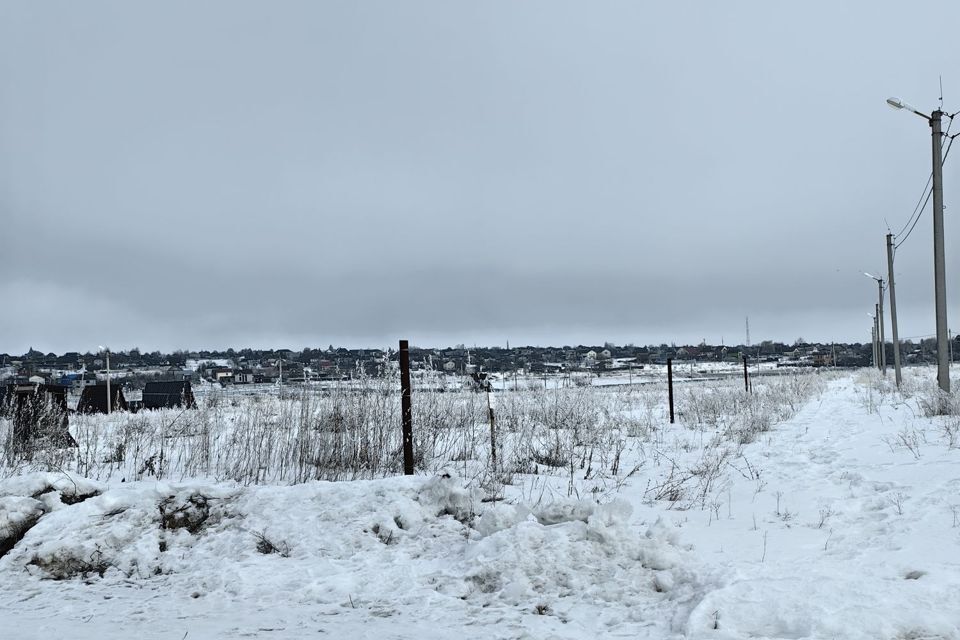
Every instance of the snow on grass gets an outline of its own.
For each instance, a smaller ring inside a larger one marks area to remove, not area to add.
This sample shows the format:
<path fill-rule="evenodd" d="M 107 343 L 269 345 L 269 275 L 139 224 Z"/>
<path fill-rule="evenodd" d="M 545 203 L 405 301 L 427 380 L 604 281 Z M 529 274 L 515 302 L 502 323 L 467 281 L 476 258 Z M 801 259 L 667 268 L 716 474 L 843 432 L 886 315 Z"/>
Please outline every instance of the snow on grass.
<path fill-rule="evenodd" d="M 682 622 L 703 591 L 692 557 L 660 526 L 641 534 L 630 523 L 631 508 L 623 501 L 604 505 L 574 500 L 538 505 L 485 503 L 482 491 L 465 488 L 458 479 L 440 476 L 337 483 L 318 482 L 286 487 L 228 487 L 206 484 L 123 483 L 77 505 L 46 514 L 0 562 L 0 573 L 12 582 L 0 606 L 18 619 L 32 619 L 39 629 L 83 629 L 84 618 L 96 619 L 98 632 L 124 628 L 149 606 L 151 619 L 163 620 L 162 629 L 144 629 L 145 637 L 173 637 L 212 622 L 221 626 L 231 621 L 256 632 L 262 613 L 292 609 L 291 637 L 362 620 L 435 616 L 439 635 L 426 628 L 427 637 L 443 637 L 464 625 L 498 625 L 520 629 L 534 619 L 537 627 L 571 637 L 637 629 L 654 622 L 665 631 Z M 148 594 L 168 592 L 176 603 L 168 601 L 115 600 L 114 595 L 132 589 Z M 173 527 L 163 507 L 192 506 L 197 513 Z M 674 611 L 676 620 L 663 620 L 664 613 Z M 61 614 L 61 601 L 67 601 L 67 614 Z"/>
<path fill-rule="evenodd" d="M 890 640 L 960 637 L 960 447 L 960 418 L 927 410 L 956 402 L 933 393 L 931 369 L 908 370 L 902 393 L 874 372 L 759 379 L 750 395 L 734 384 L 714 382 L 684 387 L 678 395 L 678 423 L 667 423 L 661 399 L 650 390 L 525 390 L 495 396 L 503 468 L 488 469 L 482 396 L 447 394 L 424 412 L 437 443 L 416 477 L 274 485 L 200 477 L 177 468 L 176 482 L 145 472 L 138 481 L 119 482 L 117 463 L 97 461 L 115 447 L 118 430 L 96 436 L 96 423 L 86 422 L 89 469 L 102 471 L 99 481 L 86 481 L 64 460 L 56 473 L 14 475 L 0 482 L 0 525 L 28 524 L 0 563 L 0 616 L 16 638 L 296 638 L 319 636 L 369 638 L 854 638 Z M 250 419 L 234 414 L 242 405 L 198 413 L 186 430 L 239 422 L 242 430 L 256 427 Z M 153 445 L 202 436 L 145 434 L 137 461 L 143 462 Z M 264 401 L 258 415 L 270 418 L 270 403 Z M 207 433 L 212 443 L 230 434 Z M 278 404 L 289 415 L 297 406 Z"/>

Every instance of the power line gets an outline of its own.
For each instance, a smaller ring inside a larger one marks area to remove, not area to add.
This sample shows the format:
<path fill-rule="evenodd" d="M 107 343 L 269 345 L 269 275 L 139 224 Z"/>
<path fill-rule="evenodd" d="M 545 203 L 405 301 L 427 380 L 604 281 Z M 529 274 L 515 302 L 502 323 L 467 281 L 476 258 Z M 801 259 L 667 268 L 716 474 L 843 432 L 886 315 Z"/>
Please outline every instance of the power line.
<path fill-rule="evenodd" d="M 921 210 L 921 203 L 926 207 L 926 202 L 925 198 L 929 198 L 928 190 L 932 180 L 932 172 L 931 172 L 925 185 L 921 196 L 912 214 L 902 229 L 893 236 L 898 237 L 911 225 L 914 218 Z"/>
<path fill-rule="evenodd" d="M 920 221 L 922 211 L 925 209 L 929 200 L 932 195 L 932 189 L 928 191 L 925 190 L 925 197 L 922 202 L 922 206 L 919 207 L 917 214 L 905 236 L 895 246 L 895 248 L 899 248 L 909 237 L 916 225 Z M 900 237 L 898 233 L 896 237 Z"/>
<path fill-rule="evenodd" d="M 924 188 L 925 189 L 921 199 L 907 223 L 895 237 L 899 237 L 909 225 L 909 229 L 904 237 L 895 245 L 894 249 L 899 248 L 909 237 L 918 222 L 932 195 L 932 188 L 930 188 L 933 175 L 932 171 Z M 941 167 L 945 164 L 955 137 L 949 137 L 949 132 L 953 122 L 953 116 L 948 116 L 950 120 L 944 136 L 949 138 L 948 144 L 941 161 Z"/>

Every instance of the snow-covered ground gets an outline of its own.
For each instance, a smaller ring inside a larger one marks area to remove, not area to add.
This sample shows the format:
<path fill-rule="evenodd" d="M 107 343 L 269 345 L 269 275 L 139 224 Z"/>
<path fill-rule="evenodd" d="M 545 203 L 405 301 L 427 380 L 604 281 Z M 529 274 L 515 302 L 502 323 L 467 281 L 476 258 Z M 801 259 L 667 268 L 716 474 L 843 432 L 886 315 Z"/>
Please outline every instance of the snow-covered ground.
<path fill-rule="evenodd" d="M 503 390 L 543 388 L 549 389 L 564 388 L 572 386 L 620 386 L 625 387 L 664 383 L 667 378 L 667 364 L 646 364 L 629 367 L 621 363 L 614 365 L 598 374 L 584 370 L 572 373 L 527 374 L 499 373 L 491 375 L 491 383 L 494 389 Z M 741 363 L 684 360 L 673 363 L 672 368 L 675 382 L 692 381 L 705 381 L 743 376 L 743 367 Z M 749 367 L 750 376 L 783 375 L 796 375 L 796 369 L 778 367 L 778 362 L 750 362 Z M 447 382 L 448 386 L 455 386 L 457 382 Z M 451 380 L 457 379 L 450 375 Z"/>
<path fill-rule="evenodd" d="M 909 395 L 896 394 L 871 371 L 819 376 L 798 405 L 761 412 L 772 396 L 748 403 L 739 389 L 716 389 L 716 401 L 738 406 L 735 422 L 707 402 L 679 395 L 679 424 L 669 426 L 659 413 L 652 429 L 642 428 L 624 450 L 620 470 L 584 479 L 585 471 L 513 475 L 505 486 L 477 481 L 456 464 L 414 476 L 346 482 L 312 482 L 288 486 L 244 486 L 201 479 L 126 482 L 86 480 L 67 470 L 23 473 L 0 480 L 0 531 L 24 534 L 0 561 L 0 639 L 198 638 L 854 638 L 892 640 L 960 637 L 960 416 L 924 417 L 923 407 L 932 371 L 908 371 Z M 756 425 L 774 414 L 787 419 Z"/>

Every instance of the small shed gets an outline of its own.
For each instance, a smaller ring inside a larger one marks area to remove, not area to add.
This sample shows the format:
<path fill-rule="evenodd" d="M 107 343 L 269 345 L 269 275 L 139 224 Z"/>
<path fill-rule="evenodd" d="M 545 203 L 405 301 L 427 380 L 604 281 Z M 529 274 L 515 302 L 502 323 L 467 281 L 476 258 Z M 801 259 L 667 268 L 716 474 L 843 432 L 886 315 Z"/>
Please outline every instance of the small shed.
<path fill-rule="evenodd" d="M 8 384 L 5 394 L 5 405 L 8 415 L 12 415 L 14 423 L 13 436 L 15 450 L 19 452 L 27 452 L 44 445 L 56 447 L 77 446 L 76 442 L 69 433 L 66 387 L 42 384 L 28 384 Z"/>
<path fill-rule="evenodd" d="M 183 407 L 189 409 L 196 409 L 196 404 L 189 380 L 171 381 L 147 382 L 142 395 L 142 408 L 147 409 L 157 409 Z"/>
<path fill-rule="evenodd" d="M 96 384 L 98 385 L 88 386 L 83 388 L 82 394 L 77 406 L 77 412 L 89 414 L 96 413 L 108 413 L 107 400 L 108 395 L 106 384 Z M 120 385 L 111 385 L 110 390 L 110 396 L 112 396 L 112 401 L 110 407 L 111 411 L 128 411 L 128 406 Z"/>

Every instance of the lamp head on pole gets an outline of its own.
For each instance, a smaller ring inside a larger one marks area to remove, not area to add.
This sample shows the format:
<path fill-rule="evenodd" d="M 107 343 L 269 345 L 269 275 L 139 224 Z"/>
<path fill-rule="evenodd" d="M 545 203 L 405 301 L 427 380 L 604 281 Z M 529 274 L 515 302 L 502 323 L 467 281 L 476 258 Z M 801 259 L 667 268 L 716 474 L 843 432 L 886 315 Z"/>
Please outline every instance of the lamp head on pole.
<path fill-rule="evenodd" d="M 897 97 L 890 97 L 885 102 L 892 108 L 899 110 L 907 110 L 920 116 L 927 120 L 930 120 L 930 116 L 924 114 L 908 103 Z"/>
<path fill-rule="evenodd" d="M 884 279 L 881 277 L 875 276 L 869 273 L 865 272 L 862 273 L 867 277 L 872 279 L 876 281 L 881 288 L 884 288 Z"/>

